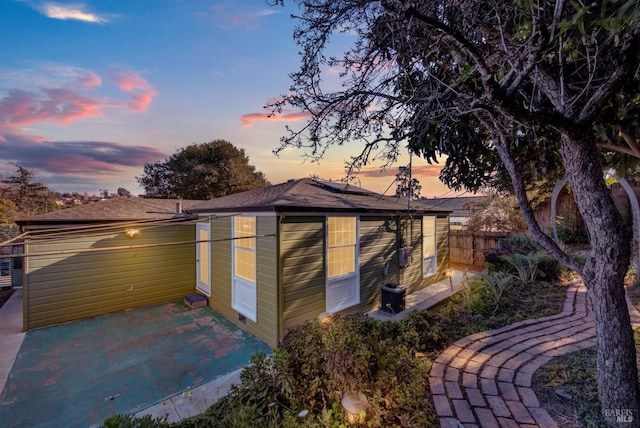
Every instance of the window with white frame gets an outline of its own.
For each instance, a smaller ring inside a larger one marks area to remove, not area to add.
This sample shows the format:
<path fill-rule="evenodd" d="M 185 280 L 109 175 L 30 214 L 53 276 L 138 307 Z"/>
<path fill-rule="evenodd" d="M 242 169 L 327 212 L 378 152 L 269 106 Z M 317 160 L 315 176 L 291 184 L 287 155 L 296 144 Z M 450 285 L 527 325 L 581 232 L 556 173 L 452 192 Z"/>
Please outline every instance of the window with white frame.
<path fill-rule="evenodd" d="M 327 285 L 326 310 L 331 313 L 341 310 L 359 303 L 358 234 L 358 223 L 356 217 L 327 217 Z"/>
<path fill-rule="evenodd" d="M 232 292 L 232 308 L 243 315 L 255 322 L 257 319 L 257 297 L 256 274 L 256 218 L 251 216 L 233 216 L 233 269 Z"/>
<path fill-rule="evenodd" d="M 422 219 L 422 245 L 423 267 L 423 278 L 437 274 L 437 252 L 436 229 L 436 216 L 424 216 Z"/>

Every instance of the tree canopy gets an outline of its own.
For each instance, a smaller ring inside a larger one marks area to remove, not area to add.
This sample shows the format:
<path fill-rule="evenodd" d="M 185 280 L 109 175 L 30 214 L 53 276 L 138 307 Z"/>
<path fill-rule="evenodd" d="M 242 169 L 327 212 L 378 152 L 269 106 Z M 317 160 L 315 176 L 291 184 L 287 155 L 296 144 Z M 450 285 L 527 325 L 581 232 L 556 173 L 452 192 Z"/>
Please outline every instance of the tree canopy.
<path fill-rule="evenodd" d="M 11 200 L 7 199 L 0 199 L 0 224 L 12 224 L 14 221 L 15 215 L 17 212 L 17 206 Z"/>
<path fill-rule="evenodd" d="M 410 166 L 401 166 L 396 176 L 396 181 L 397 185 L 395 193 L 397 197 L 405 198 L 414 200 L 419 199 L 422 187 L 419 182 L 419 180 L 411 176 L 411 170 Z"/>
<path fill-rule="evenodd" d="M 131 195 L 130 191 L 125 188 L 121 187 L 118 187 L 117 191 L 117 195 L 120 197 L 127 197 L 125 198 L 131 197 Z"/>
<path fill-rule="evenodd" d="M 249 164 L 249 160 L 243 149 L 239 149 L 226 140 L 217 140 L 206 143 L 200 144 L 192 144 L 178 150 L 166 160 L 145 164 L 143 175 L 135 178 L 145 190 L 145 197 L 168 198 L 201 199 L 210 199 L 262 187 L 269 185 L 263 173 L 256 170 L 254 166 Z"/>
<path fill-rule="evenodd" d="M 52 210 L 58 209 L 57 205 L 50 200 L 49 195 L 49 188 L 40 182 L 35 181 L 35 172 L 16 164 L 15 174 L 1 180 L 6 186 L 1 192 L 2 197 L 13 202 L 21 216 L 28 216 L 40 214 Z"/>
<path fill-rule="evenodd" d="M 301 68 L 292 74 L 292 87 L 270 106 L 273 115 L 289 109 L 301 110 L 312 117 L 301 129 L 289 129 L 280 146 L 303 148 L 310 157 L 321 157 L 329 147 L 348 143 L 362 145 L 349 164 L 353 172 L 377 157 L 392 163 L 404 147 L 432 162 L 447 155 L 440 179 L 455 189 L 476 190 L 505 172 L 531 234 L 559 260 L 582 275 L 592 300 L 598 333 L 598 373 L 600 401 L 604 409 L 627 408 L 640 415 L 640 392 L 636 379 L 635 348 L 624 296 L 623 279 L 629 264 L 629 233 L 624 227 L 603 179 L 603 164 L 622 166 L 640 158 L 640 75 L 640 9 L 638 0 L 604 0 L 600 2 L 476 0 L 438 0 L 418 2 L 407 0 L 298 0 L 301 12 L 293 35 L 301 51 Z M 567 176 L 589 233 L 592 250 L 585 264 L 569 256 L 536 222 L 525 185 L 550 173 Z M 354 41 L 342 55 L 330 56 L 333 39 Z M 340 85 L 328 84 L 324 72 L 339 70 Z"/>

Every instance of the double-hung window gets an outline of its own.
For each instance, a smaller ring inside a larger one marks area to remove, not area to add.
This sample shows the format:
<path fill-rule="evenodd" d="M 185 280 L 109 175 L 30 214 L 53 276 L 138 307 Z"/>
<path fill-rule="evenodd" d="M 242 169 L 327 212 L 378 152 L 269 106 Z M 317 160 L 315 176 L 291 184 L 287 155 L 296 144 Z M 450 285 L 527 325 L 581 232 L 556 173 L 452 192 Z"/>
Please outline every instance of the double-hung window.
<path fill-rule="evenodd" d="M 358 238 L 358 222 L 356 217 L 327 217 L 326 257 L 327 263 L 326 312 L 333 313 L 359 303 L 359 276 L 358 259 L 359 253 Z"/>
<path fill-rule="evenodd" d="M 249 319 L 255 322 L 257 321 L 257 295 L 256 272 L 256 218 L 251 216 L 233 216 L 233 269 L 232 292 L 232 308 Z"/>
<path fill-rule="evenodd" d="M 436 216 L 424 216 L 422 219 L 422 245 L 423 267 L 423 278 L 437 274 L 437 252 L 436 229 Z"/>

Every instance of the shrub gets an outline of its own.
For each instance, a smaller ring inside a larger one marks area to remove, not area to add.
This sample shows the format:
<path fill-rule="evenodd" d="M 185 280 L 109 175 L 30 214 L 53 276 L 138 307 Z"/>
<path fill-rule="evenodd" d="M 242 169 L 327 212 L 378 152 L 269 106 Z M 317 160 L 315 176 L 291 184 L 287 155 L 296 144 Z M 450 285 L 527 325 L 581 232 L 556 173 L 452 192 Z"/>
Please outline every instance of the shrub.
<path fill-rule="evenodd" d="M 182 420 L 171 426 L 183 428 L 195 428 L 209 426 L 237 427 L 252 426 L 269 426 L 273 422 L 281 419 L 285 409 L 277 405 L 276 396 L 278 392 L 275 387 L 273 359 L 262 352 L 258 352 L 252 356 L 250 365 L 246 366 L 240 373 L 240 385 L 233 385 L 229 393 L 211 405 L 203 414 Z"/>
<path fill-rule="evenodd" d="M 364 424 L 370 426 L 395 426 L 399 425 L 428 426 L 433 425 L 433 408 L 424 405 L 428 401 L 428 387 L 427 383 L 430 361 L 414 358 L 414 351 L 422 347 L 421 331 L 417 331 L 417 325 L 425 327 L 424 321 L 412 316 L 400 322 L 374 320 L 362 314 L 343 316 L 333 316 L 326 322 L 309 322 L 288 331 L 276 352 L 277 382 L 281 387 L 286 406 L 296 410 L 304 408 L 311 411 L 311 419 L 324 426 L 336 426 L 345 422 L 345 416 L 339 403 L 343 393 L 363 392 L 369 403 Z"/>
<path fill-rule="evenodd" d="M 102 428 L 160 428 L 166 426 L 164 418 L 154 418 L 148 414 L 140 417 L 136 417 L 131 414 L 125 414 L 123 415 L 114 415 L 110 417 L 103 422 Z"/>
<path fill-rule="evenodd" d="M 536 281 L 539 273 L 541 273 L 538 267 L 540 259 L 544 253 L 539 251 L 539 252 L 524 254 L 517 253 L 504 255 L 500 257 L 515 270 L 516 274 L 514 277 L 518 278 L 521 284 L 526 285 L 530 284 Z"/>
<path fill-rule="evenodd" d="M 553 281 L 559 278 L 562 272 L 562 266 L 555 258 L 545 251 L 536 240 L 527 235 L 516 235 L 500 240 L 498 248 L 492 250 L 486 254 L 485 258 L 489 271 L 495 271 L 506 272 L 524 279 L 518 269 L 519 262 L 526 263 L 533 262 L 535 257 L 537 269 L 536 278 L 548 281 Z M 530 257 L 530 260 L 523 259 L 515 254 Z M 522 281 L 529 284 L 532 281 Z M 517 256 L 519 260 L 512 259 Z M 530 268 L 528 273 L 533 273 Z M 528 256 L 534 254 L 536 256 Z"/>
<path fill-rule="evenodd" d="M 585 244 L 589 243 L 589 237 L 585 230 L 573 230 L 565 227 L 559 226 L 556 230 L 559 241 L 565 244 Z"/>
<path fill-rule="evenodd" d="M 515 253 L 526 254 L 542 250 L 542 248 L 538 242 L 533 238 L 529 235 L 519 234 L 520 235 L 515 235 L 501 239 L 499 243 L 499 248 L 511 254 Z"/>
<path fill-rule="evenodd" d="M 485 294 L 489 296 L 489 300 L 493 306 L 494 305 L 493 313 L 496 313 L 500 305 L 502 297 L 506 289 L 512 281 L 513 277 L 512 275 L 499 272 L 493 272 L 495 273 L 481 274 L 480 278 L 484 283 Z"/>

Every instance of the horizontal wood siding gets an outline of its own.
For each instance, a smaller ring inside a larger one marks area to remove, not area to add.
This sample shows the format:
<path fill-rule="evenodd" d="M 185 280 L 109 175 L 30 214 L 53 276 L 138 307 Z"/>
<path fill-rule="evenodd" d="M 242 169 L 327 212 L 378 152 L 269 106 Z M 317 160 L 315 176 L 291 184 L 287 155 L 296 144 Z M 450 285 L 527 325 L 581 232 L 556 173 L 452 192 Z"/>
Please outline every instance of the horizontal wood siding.
<path fill-rule="evenodd" d="M 277 218 L 273 216 L 258 216 L 256 225 L 258 237 L 257 242 L 257 295 L 258 299 L 257 312 L 258 323 L 254 326 L 247 320 L 247 325 L 254 328 L 250 332 L 263 341 L 270 347 L 275 348 L 278 343 L 278 328 L 279 322 L 278 307 L 278 260 L 277 239 L 276 234 L 277 230 Z"/>
<path fill-rule="evenodd" d="M 397 229 L 398 225 L 396 219 L 391 217 L 368 217 L 360 216 L 360 305 L 352 310 L 366 312 L 379 308 L 381 300 L 380 293 L 380 286 L 390 282 L 399 282 L 399 273 L 397 245 Z M 386 276 L 382 274 L 386 263 L 388 271 Z"/>
<path fill-rule="evenodd" d="M 315 319 L 325 311 L 326 301 L 324 250 L 325 228 L 325 217 L 287 217 L 281 224 L 280 252 L 282 271 L 282 328 L 283 332 L 308 320 Z"/>
<path fill-rule="evenodd" d="M 436 221 L 437 256 L 437 261 L 438 265 L 437 269 L 439 274 L 442 275 L 446 270 L 450 268 L 450 216 L 439 216 Z"/>
<path fill-rule="evenodd" d="M 275 216 L 257 216 L 256 220 L 257 250 L 257 323 L 247 319 L 241 321 L 238 313 L 231 307 L 232 285 L 232 217 L 214 218 L 211 222 L 212 243 L 211 248 L 211 264 L 212 294 L 209 305 L 245 330 L 272 347 L 277 346 L 278 336 L 278 308 L 277 247 L 276 227 L 277 221 Z"/>
<path fill-rule="evenodd" d="M 400 277 L 400 283 L 406 286 L 409 294 L 424 287 L 427 283 L 423 279 L 422 254 L 422 216 L 415 218 L 403 218 L 400 220 L 401 228 L 401 238 L 405 240 L 408 246 L 412 248 L 413 252 L 408 265 L 401 268 Z"/>
<path fill-rule="evenodd" d="M 360 248 L 360 303 L 339 313 L 366 312 L 380 308 L 380 288 L 383 284 L 394 282 L 407 286 L 409 294 L 442 279 L 445 271 L 449 266 L 449 249 L 448 216 L 437 217 L 436 226 L 438 249 L 438 274 L 423 279 L 422 264 L 422 217 L 410 219 L 386 216 L 363 216 L 359 216 Z M 285 220 L 281 227 L 281 242 L 283 305 L 283 331 L 309 320 L 315 319 L 326 310 L 326 284 L 324 256 L 325 252 L 325 217 L 292 217 Z M 413 256 L 408 266 L 399 267 L 399 250 L 402 246 L 403 238 L 409 246 L 413 246 Z M 382 275 L 386 263 L 388 274 Z"/>
<path fill-rule="evenodd" d="M 180 299 L 195 291 L 195 247 L 192 243 L 179 245 L 160 245 L 165 243 L 194 241 L 195 229 L 193 225 L 172 225 L 146 229 L 141 226 L 139 235 L 129 239 L 124 230 L 113 230 L 108 233 L 84 232 L 54 239 L 33 238 L 28 241 L 28 252 L 34 255 L 26 258 L 25 268 L 26 286 L 26 328 L 30 329 L 100 315 L 107 313 Z M 137 245 L 152 245 L 147 248 L 108 249 L 115 247 L 135 246 Z M 62 252 L 66 253 L 37 256 L 39 252 Z M 82 250 L 100 249 L 104 250 L 87 252 Z"/>
<path fill-rule="evenodd" d="M 400 283 L 408 287 L 407 293 L 414 292 L 441 280 L 445 277 L 445 271 L 450 268 L 449 244 L 450 240 L 449 233 L 449 216 L 436 216 L 437 267 L 437 274 L 423 279 L 422 250 L 422 217 L 414 218 L 411 223 L 406 219 L 401 220 L 403 233 L 407 240 L 411 237 L 411 245 L 413 249 L 413 254 L 409 265 L 401 269 L 400 276 Z"/>
<path fill-rule="evenodd" d="M 238 321 L 238 314 L 231 307 L 232 261 L 232 243 L 231 238 L 233 217 L 222 217 L 211 219 L 211 253 L 210 257 L 211 269 L 210 273 L 211 283 L 211 296 L 209 300 L 210 306 L 234 322 Z"/>

